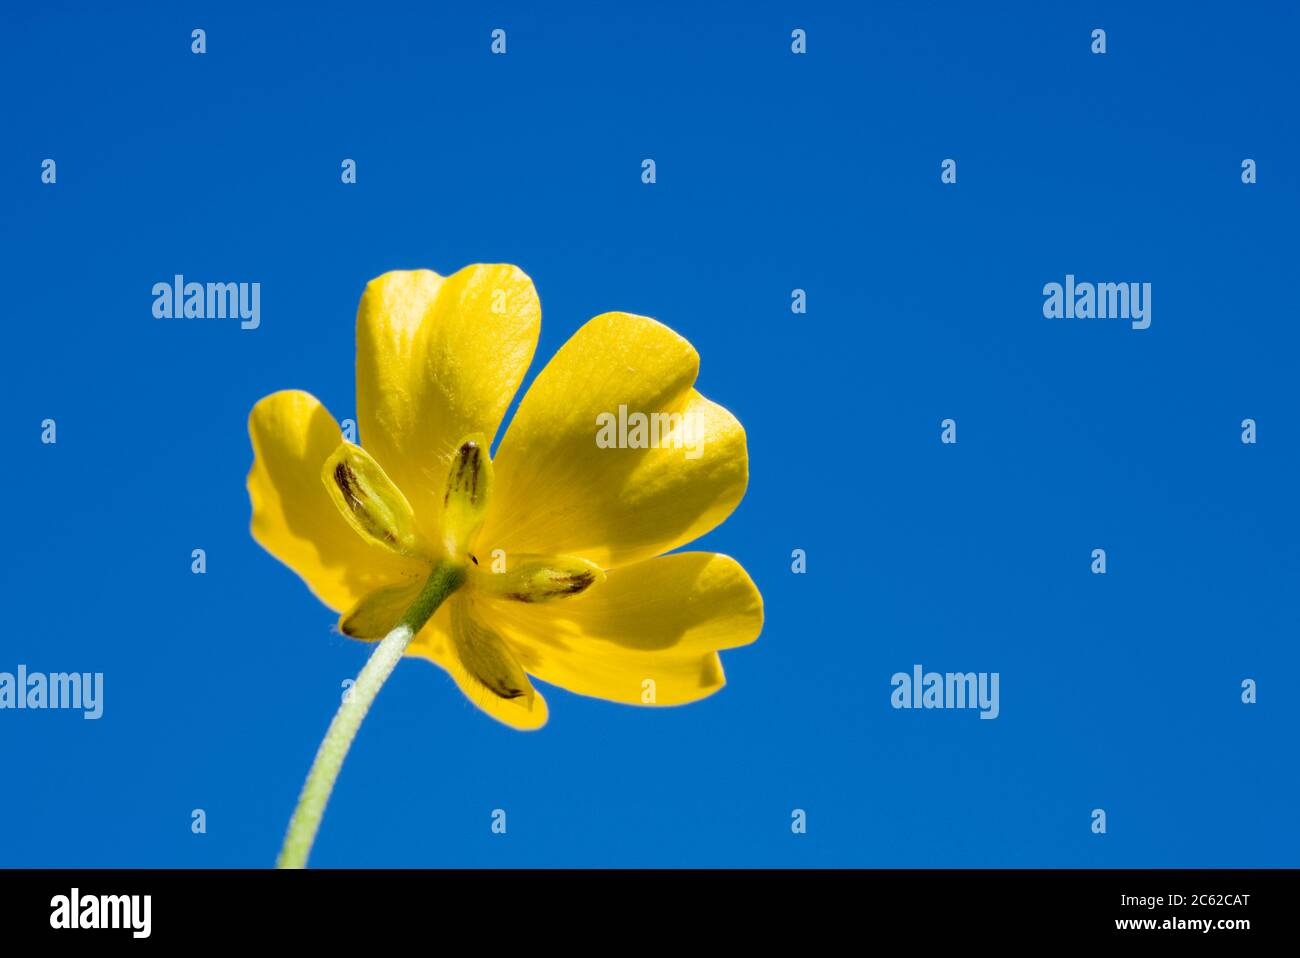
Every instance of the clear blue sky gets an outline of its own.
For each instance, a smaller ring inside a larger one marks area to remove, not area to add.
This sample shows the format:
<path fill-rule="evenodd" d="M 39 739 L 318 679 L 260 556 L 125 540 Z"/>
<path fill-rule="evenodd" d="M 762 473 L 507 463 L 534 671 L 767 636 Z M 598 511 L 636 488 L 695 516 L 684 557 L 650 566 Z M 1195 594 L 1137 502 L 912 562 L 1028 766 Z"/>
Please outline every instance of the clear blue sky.
<path fill-rule="evenodd" d="M 535 278 L 544 311 L 533 373 L 586 318 L 613 308 L 649 314 L 680 330 L 702 353 L 701 390 L 736 413 L 749 432 L 750 492 L 731 520 L 696 545 L 738 557 L 766 596 L 767 627 L 756 645 L 723 655 L 730 685 L 702 705 L 653 712 L 545 688 L 552 720 L 540 734 L 517 734 L 482 715 L 427 661 L 404 661 L 362 730 L 329 809 L 313 861 L 320 866 L 664 865 L 1101 866 L 1296 865 L 1300 543 L 1296 277 L 1298 16 L 1287 4 L 1003 4 L 653 3 L 617 12 L 608 4 L 394 5 L 378 2 L 310 5 L 151 3 L 133 11 L 59 2 L 6 8 L 0 42 L 6 363 L 0 387 L 8 462 L 0 670 L 104 672 L 104 716 L 0 710 L 0 865 L 270 865 L 314 749 L 365 649 L 332 631 L 334 617 L 248 535 L 246 414 L 259 396 L 284 387 L 309 389 L 342 417 L 354 411 L 354 315 L 364 282 L 388 269 L 513 261 Z M 150 288 L 174 276 L 262 283 L 261 328 L 152 319 Z M 1065 278 L 1152 282 L 1152 326 L 1043 318 L 1042 286 Z M 1001 714 L 890 708 L 891 674 L 928 669 L 999 672 Z M 831 462 L 836 478 L 812 496 L 796 479 L 810 448 Z M 508 30 L 508 55 L 488 53 L 492 28 Z M 792 28 L 808 30 L 808 54 L 790 53 Z M 340 184 L 341 159 L 358 161 L 357 185 Z M 1107 54 L 1089 53 L 1092 28 L 1107 29 Z M 958 444 L 941 445 L 939 422 L 957 420 Z M 208 574 L 190 574 L 191 549 L 206 549 Z M 492 809 L 508 811 L 507 835 L 489 832 Z M 791 834 L 791 809 L 807 810 L 808 834 Z M 1090 574 L 1092 549 L 1107 550 L 1107 575 Z M 939 182 L 944 158 L 958 160 L 957 185 Z M 1258 161 L 1258 184 L 1241 184 L 1242 159 Z M 793 548 L 807 549 L 808 574 L 791 574 Z M 1258 704 L 1240 702 L 1242 679 L 1258 681 Z M 189 52 L 194 27 L 207 29 L 207 54 Z M 807 290 L 808 314 L 790 313 L 794 287 Z M 39 442 L 44 418 L 57 420 L 57 445 Z M 57 160 L 57 184 L 40 183 L 42 159 Z M 656 159 L 658 183 L 640 183 L 642 159 Z M 1258 443 L 1240 442 L 1242 419 L 1258 421 Z M 1107 834 L 1090 832 L 1092 809 L 1107 810 Z M 207 811 L 207 834 L 190 833 L 194 808 Z"/>

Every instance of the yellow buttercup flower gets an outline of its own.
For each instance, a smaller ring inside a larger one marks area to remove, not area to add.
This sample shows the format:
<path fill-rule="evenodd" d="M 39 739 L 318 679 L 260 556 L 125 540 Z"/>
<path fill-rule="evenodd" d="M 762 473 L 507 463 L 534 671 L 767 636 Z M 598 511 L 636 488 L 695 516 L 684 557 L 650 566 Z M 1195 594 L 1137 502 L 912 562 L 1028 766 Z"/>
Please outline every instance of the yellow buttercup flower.
<path fill-rule="evenodd" d="M 446 669 L 473 703 L 513 728 L 536 729 L 547 721 L 547 706 L 529 676 L 587 695 L 635 705 L 677 705 L 701 699 L 724 685 L 718 651 L 753 642 L 762 627 L 762 599 L 746 572 L 730 557 L 707 553 L 668 553 L 717 526 L 738 504 L 747 486 L 748 468 L 745 432 L 732 415 L 694 390 L 699 357 L 687 341 L 655 320 L 616 311 L 595 317 L 578 330 L 534 380 L 491 460 L 490 445 L 533 356 L 540 330 L 540 306 L 532 281 L 513 265 L 477 265 L 445 277 L 426 270 L 388 273 L 367 284 L 357 316 L 357 422 L 362 446 L 343 441 L 340 426 L 317 399 L 302 391 L 281 391 L 258 401 L 248 422 L 256 459 L 248 477 L 254 539 L 301 576 L 322 602 L 341 614 L 339 630 L 355 638 L 393 644 L 383 663 L 379 650 L 356 683 L 364 704 L 341 710 L 334 724 L 354 727 L 401 653 L 426 657 Z M 334 725 L 316 763 L 340 766 L 347 742 L 333 755 Z"/>

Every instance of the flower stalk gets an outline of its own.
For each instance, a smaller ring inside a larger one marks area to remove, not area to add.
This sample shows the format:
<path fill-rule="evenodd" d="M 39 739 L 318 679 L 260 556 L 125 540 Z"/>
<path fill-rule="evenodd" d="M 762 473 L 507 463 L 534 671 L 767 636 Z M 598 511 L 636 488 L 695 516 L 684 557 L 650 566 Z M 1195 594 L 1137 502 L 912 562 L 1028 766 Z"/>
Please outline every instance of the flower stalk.
<path fill-rule="evenodd" d="M 336 713 L 317 752 L 293 814 L 277 863 L 278 868 L 305 868 L 327 803 L 352 742 L 379 691 L 402 657 L 414 637 L 447 598 L 465 582 L 466 570 L 462 563 L 446 561 L 435 566 L 423 589 L 399 622 L 378 644 Z"/>

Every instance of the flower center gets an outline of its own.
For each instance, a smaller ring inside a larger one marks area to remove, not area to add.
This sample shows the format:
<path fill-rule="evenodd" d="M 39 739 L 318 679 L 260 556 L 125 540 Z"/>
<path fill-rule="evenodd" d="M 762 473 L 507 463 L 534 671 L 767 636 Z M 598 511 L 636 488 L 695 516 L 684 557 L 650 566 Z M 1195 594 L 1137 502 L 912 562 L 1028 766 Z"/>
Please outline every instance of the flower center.
<path fill-rule="evenodd" d="M 362 538 L 385 549 L 435 565 L 444 562 L 466 567 L 468 581 L 473 590 L 487 596 L 529 603 L 539 603 L 579 595 L 606 577 L 596 564 L 572 555 L 507 554 L 495 549 L 489 563 L 481 563 L 471 550 L 486 518 L 493 480 L 493 467 L 483 434 L 474 434 L 461 439 L 451 460 L 442 498 L 441 542 L 434 544 L 420 534 L 411 504 L 380 466 L 362 447 L 344 441 L 322 468 L 322 480 L 341 515 Z"/>

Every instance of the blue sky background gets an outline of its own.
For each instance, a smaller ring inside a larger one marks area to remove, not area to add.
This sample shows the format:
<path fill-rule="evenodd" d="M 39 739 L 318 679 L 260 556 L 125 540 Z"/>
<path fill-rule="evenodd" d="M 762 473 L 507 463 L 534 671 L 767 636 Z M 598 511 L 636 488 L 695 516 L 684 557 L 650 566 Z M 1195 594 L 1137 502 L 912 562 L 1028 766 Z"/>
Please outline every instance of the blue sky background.
<path fill-rule="evenodd" d="M 479 713 L 432 664 L 405 661 L 380 696 L 342 773 L 312 860 L 319 866 L 555 865 L 1148 866 L 1296 865 L 1300 546 L 1296 276 L 1298 16 L 1287 4 L 999 4 L 656 3 L 639 6 L 151 3 L 128 9 L 54 3 L 5 7 L 0 62 L 5 101 L 0 169 L 6 308 L 2 431 L 9 451 L 0 670 L 105 672 L 105 715 L 0 711 L 0 865 L 270 865 L 320 735 L 367 651 L 331 631 L 335 617 L 249 536 L 247 411 L 276 388 L 308 388 L 341 417 L 354 413 L 354 312 L 365 281 L 389 269 L 513 261 L 534 277 L 543 305 L 543 335 L 530 376 L 586 318 L 613 308 L 649 314 L 680 330 L 702 353 L 701 391 L 735 411 L 749 433 L 751 488 L 731 520 L 696 545 L 737 556 L 764 592 L 768 622 L 757 644 L 724 655 L 729 687 L 698 706 L 652 712 L 545 688 L 552 720 L 541 734 L 517 734 Z M 262 283 L 262 326 L 153 320 L 150 287 L 173 277 Z M 913 667 L 1001 673 L 1001 716 L 891 709 L 889 676 Z M 1041 287 L 1065 276 L 1153 283 L 1153 325 L 1044 319 Z M 834 464 L 836 480 L 814 497 L 791 485 L 792 466 L 812 444 Z M 488 54 L 492 28 L 508 29 L 508 55 Z M 942 418 L 958 420 L 958 445 L 939 444 Z M 790 54 L 793 27 L 808 30 L 808 55 Z M 1108 54 L 1089 53 L 1092 28 L 1108 30 Z M 342 158 L 357 159 L 359 183 L 339 183 Z M 58 185 L 40 184 L 43 158 L 58 160 Z M 792 288 L 808 290 L 808 314 L 791 315 Z M 490 833 L 491 809 L 508 810 L 508 834 Z M 1244 157 L 1258 160 L 1258 185 L 1239 182 Z M 1259 421 L 1258 445 L 1240 443 L 1244 417 Z M 791 549 L 807 549 L 808 574 L 790 573 Z M 45 417 L 58 420 L 58 445 L 39 443 Z M 1107 809 L 1108 834 L 1091 834 L 1089 812 Z M 190 54 L 192 28 L 207 29 L 208 53 Z M 1095 547 L 1108 550 L 1107 576 L 1088 570 Z M 208 574 L 190 574 L 194 547 L 207 549 Z M 807 810 L 808 834 L 791 834 L 791 809 Z M 955 187 L 938 178 L 945 157 L 959 161 Z M 1240 703 L 1246 677 L 1259 681 L 1258 705 Z M 640 183 L 644 157 L 657 160 L 658 183 Z M 193 808 L 207 811 L 207 834 L 190 833 Z"/>

